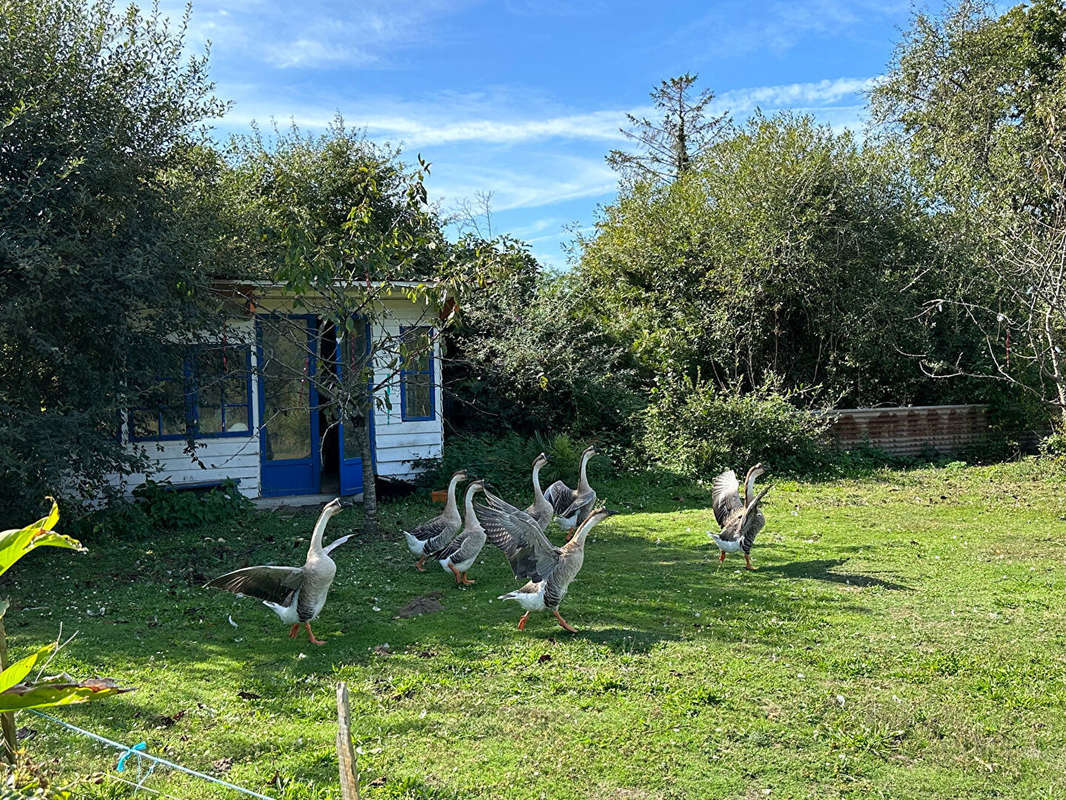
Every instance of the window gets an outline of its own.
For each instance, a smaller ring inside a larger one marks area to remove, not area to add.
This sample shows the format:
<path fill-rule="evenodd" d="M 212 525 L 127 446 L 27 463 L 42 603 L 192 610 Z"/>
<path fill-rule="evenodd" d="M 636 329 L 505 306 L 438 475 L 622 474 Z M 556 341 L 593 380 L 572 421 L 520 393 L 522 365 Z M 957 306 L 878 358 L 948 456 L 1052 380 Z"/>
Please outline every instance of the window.
<path fill-rule="evenodd" d="M 171 362 L 162 370 L 157 384 L 142 396 L 142 404 L 129 412 L 129 428 L 131 440 L 157 440 L 230 436 L 248 436 L 251 427 L 250 406 L 250 346 L 218 343 L 196 345 L 174 351 Z"/>
<path fill-rule="evenodd" d="M 433 376 L 433 341 L 432 330 L 427 327 L 400 328 L 403 348 L 403 362 L 400 375 L 401 381 L 401 419 L 405 421 L 430 420 L 435 419 Z"/>

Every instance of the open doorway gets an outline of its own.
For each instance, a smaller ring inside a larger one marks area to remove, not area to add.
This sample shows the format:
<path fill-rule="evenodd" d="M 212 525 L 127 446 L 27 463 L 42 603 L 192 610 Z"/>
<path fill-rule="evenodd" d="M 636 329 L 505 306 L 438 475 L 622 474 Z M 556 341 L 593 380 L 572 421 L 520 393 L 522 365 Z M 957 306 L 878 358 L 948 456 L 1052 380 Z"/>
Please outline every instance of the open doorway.
<path fill-rule="evenodd" d="M 320 391 L 320 400 L 317 413 L 320 433 L 320 492 L 324 494 L 341 495 L 340 464 L 340 456 L 341 436 L 337 418 L 336 407 L 332 398 Z M 319 320 L 319 361 L 320 369 L 337 369 L 337 344 L 336 329 L 333 324 Z"/>

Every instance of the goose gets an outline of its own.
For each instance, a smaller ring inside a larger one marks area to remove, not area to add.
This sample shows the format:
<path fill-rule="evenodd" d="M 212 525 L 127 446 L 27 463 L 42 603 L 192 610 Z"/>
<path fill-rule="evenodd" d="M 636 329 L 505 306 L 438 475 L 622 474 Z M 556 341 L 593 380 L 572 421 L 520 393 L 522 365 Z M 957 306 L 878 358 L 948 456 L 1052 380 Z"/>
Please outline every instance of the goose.
<path fill-rule="evenodd" d="M 514 600 L 526 611 L 518 623 L 518 629 L 523 630 L 532 611 L 551 610 L 561 627 L 572 633 L 578 633 L 559 613 L 559 606 L 566 595 L 570 584 L 576 577 L 583 564 L 585 541 L 590 529 L 614 512 L 604 508 L 600 508 L 593 511 L 578 527 L 573 537 L 561 547 L 556 547 L 549 542 L 542 531 L 529 515 L 513 515 L 508 518 L 509 524 L 508 535 L 521 550 L 527 542 L 532 551 L 535 568 L 529 572 L 530 580 L 519 589 L 499 596 L 498 600 Z"/>
<path fill-rule="evenodd" d="M 765 525 L 765 519 L 759 505 L 769 486 L 753 497 L 755 480 L 766 471 L 761 463 L 754 466 L 748 471 L 745 481 L 745 499 L 741 502 L 737 477 L 733 469 L 716 476 L 712 486 L 712 502 L 715 518 L 721 529 L 720 534 L 708 533 L 720 550 L 719 565 L 723 562 L 727 553 L 743 552 L 747 569 L 754 569 L 751 563 L 750 552 L 756 536 Z"/>
<path fill-rule="evenodd" d="M 589 446 L 581 454 L 578 484 L 576 489 L 571 489 L 563 480 L 558 480 L 549 486 L 543 495 L 552 504 L 555 517 L 562 528 L 568 532 L 568 538 L 592 511 L 597 498 L 597 493 L 589 484 L 587 478 L 587 463 L 596 452 L 594 446 Z"/>
<path fill-rule="evenodd" d="M 326 547 L 322 547 L 322 538 L 328 521 L 343 509 L 340 498 L 333 500 L 323 508 L 314 528 L 305 564 L 301 567 L 291 567 L 267 565 L 246 567 L 226 574 L 209 581 L 204 588 L 218 588 L 238 595 L 257 598 L 277 614 L 282 621 L 291 624 L 289 636 L 295 638 L 299 629 L 303 625 L 312 644 L 321 645 L 326 643 L 314 636 L 310 624 L 321 612 L 336 573 L 336 564 L 328 555 L 335 549 L 349 540 L 352 534 L 339 537 Z"/>
<path fill-rule="evenodd" d="M 446 505 L 442 513 L 436 517 L 416 527 L 411 531 L 403 531 L 411 553 L 419 559 L 414 566 L 419 571 L 424 571 L 423 564 L 429 555 L 427 544 L 430 540 L 442 536 L 453 537 L 461 530 L 462 522 L 456 502 L 456 485 L 467 478 L 466 470 L 459 470 L 453 474 L 448 485 Z M 446 542 L 440 540 L 436 547 L 442 547 Z"/>
<path fill-rule="evenodd" d="M 457 585 L 471 585 L 476 582 L 468 578 L 466 573 L 480 553 L 486 541 L 486 534 L 475 513 L 473 505 L 473 498 L 476 492 L 484 489 L 484 480 L 476 480 L 467 487 L 464 503 L 465 509 L 463 530 L 439 548 L 433 548 L 433 540 L 427 547 L 430 557 L 438 561 L 443 569 L 454 574 Z"/>
<path fill-rule="evenodd" d="M 541 531 L 546 530 L 554 515 L 554 507 L 545 496 L 540 487 L 539 472 L 548 461 L 547 456 L 542 452 L 532 462 L 532 481 L 534 492 L 534 502 L 522 512 L 487 489 L 483 489 L 488 506 L 480 505 L 478 513 L 479 520 L 485 528 L 490 540 L 505 535 L 503 517 L 519 513 L 523 513 L 533 518 Z"/>

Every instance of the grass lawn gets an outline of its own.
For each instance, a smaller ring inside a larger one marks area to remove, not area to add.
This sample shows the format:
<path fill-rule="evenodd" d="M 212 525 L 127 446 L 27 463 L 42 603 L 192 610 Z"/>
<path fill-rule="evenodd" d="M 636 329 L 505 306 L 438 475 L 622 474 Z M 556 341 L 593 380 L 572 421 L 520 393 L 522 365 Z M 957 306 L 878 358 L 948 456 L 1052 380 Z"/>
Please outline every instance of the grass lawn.
<path fill-rule="evenodd" d="M 598 526 L 588 543 L 584 568 L 561 609 L 580 634 L 566 634 L 548 614 L 532 616 L 525 633 L 515 630 L 522 609 L 494 598 L 515 586 L 502 554 L 487 546 L 466 590 L 437 567 L 420 575 L 399 535 L 340 548 L 337 581 L 315 630 L 327 646 L 287 639 L 285 626 L 260 603 L 198 588 L 206 577 L 253 563 L 301 564 L 315 514 L 272 513 L 227 525 L 131 543 L 115 536 L 87 542 L 89 555 L 36 551 L 8 574 L 8 628 L 16 658 L 57 635 L 59 624 L 80 634 L 52 666 L 78 675 L 105 674 L 139 690 L 99 704 L 58 710 L 62 718 L 128 744 L 146 740 L 149 751 L 277 798 L 338 798 L 335 750 L 335 683 L 348 680 L 365 798 L 1048 798 L 1066 795 L 1066 475 L 1044 461 L 994 467 L 925 469 L 823 483 L 776 482 L 766 505 L 767 526 L 753 549 L 754 573 L 735 555 L 720 571 L 706 533 L 713 525 L 708 488 L 621 480 L 600 490 L 609 505 L 625 512 Z M 33 756 L 64 776 L 114 769 L 117 755 L 24 713 L 17 724 L 35 732 L 24 742 Z M 182 798 L 237 797 L 160 769 L 146 785 Z M 435 513 L 427 499 L 384 506 L 388 529 Z M 441 591 L 442 612 L 398 620 L 395 612 L 418 595 Z M 130 791 L 107 781 L 78 788 L 77 798 L 125 797 Z M 347 511 L 331 523 L 327 540 L 358 524 L 358 511 Z"/>

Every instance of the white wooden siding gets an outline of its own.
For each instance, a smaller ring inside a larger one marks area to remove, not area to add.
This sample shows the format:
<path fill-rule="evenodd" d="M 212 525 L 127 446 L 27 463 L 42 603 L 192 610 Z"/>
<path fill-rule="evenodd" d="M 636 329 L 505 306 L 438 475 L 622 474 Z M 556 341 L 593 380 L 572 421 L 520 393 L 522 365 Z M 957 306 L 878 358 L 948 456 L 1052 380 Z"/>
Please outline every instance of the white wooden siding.
<path fill-rule="evenodd" d="M 398 375 L 378 391 L 378 398 L 385 399 L 387 387 L 392 410 L 376 406 L 375 417 L 376 470 L 379 475 L 400 479 L 411 479 L 419 473 L 414 463 L 420 459 L 440 458 L 442 454 L 443 436 L 441 370 L 439 338 L 435 338 L 433 352 L 433 379 L 435 411 L 433 420 L 403 421 L 402 416 L 400 380 Z M 401 327 L 434 324 L 435 318 L 424 308 L 402 300 L 391 300 L 386 305 L 386 312 L 373 334 L 373 340 L 378 341 L 399 336 Z M 376 360 L 375 384 L 385 381 L 389 376 L 387 365 L 390 356 L 383 354 Z"/>

